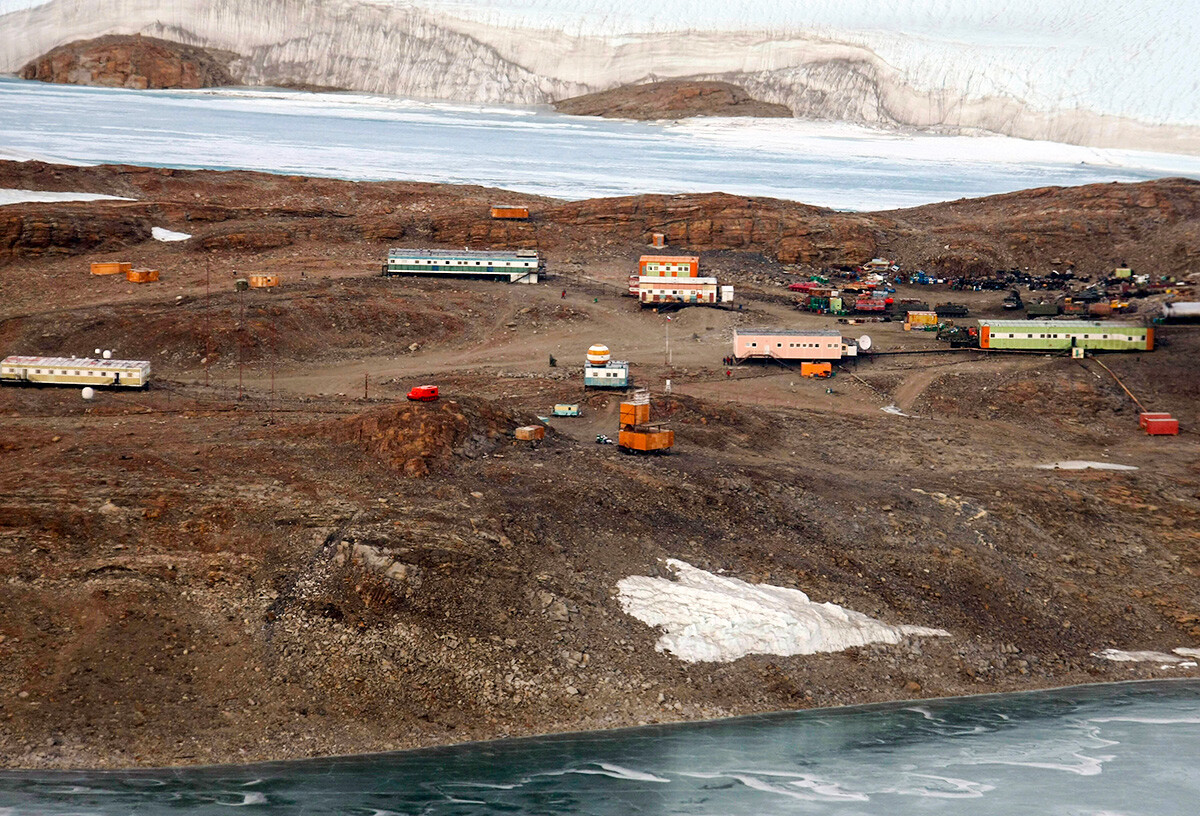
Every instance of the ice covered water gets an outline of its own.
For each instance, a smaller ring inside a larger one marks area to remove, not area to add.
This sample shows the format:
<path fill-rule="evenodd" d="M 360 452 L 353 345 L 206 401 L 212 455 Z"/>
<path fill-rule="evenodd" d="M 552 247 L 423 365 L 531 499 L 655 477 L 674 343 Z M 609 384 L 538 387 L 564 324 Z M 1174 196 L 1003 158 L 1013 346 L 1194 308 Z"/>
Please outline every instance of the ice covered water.
<path fill-rule="evenodd" d="M 1128 816 L 1193 816 L 1200 793 L 1194 758 L 1200 755 L 1200 681 L 1164 681 L 770 715 L 712 722 L 484 743 L 400 753 L 235 767 L 100 773 L 0 772 L 0 814 L 229 814 L 228 806 L 251 806 L 251 812 L 289 814 L 421 814 L 470 816 L 495 812 L 627 816 L 632 813 L 751 816 L 762 814 L 928 815 L 943 814 L 1079 816 L 1106 813 Z"/>
<path fill-rule="evenodd" d="M 646 193 L 721 192 L 780 198 L 842 209 L 875 210 L 1012 191 L 1038 186 L 1143 180 L 1171 175 L 1200 176 L 1200 157 L 1096 149 L 999 137 L 906 135 L 844 125 L 783 120 L 699 119 L 667 125 L 563 116 L 543 109 L 434 103 L 350 94 L 315 94 L 257 89 L 206 91 L 131 91 L 0 80 L 0 158 L 36 158 L 50 161 L 250 170 L 367 180 L 393 179 L 483 185 L 571 199 Z"/>

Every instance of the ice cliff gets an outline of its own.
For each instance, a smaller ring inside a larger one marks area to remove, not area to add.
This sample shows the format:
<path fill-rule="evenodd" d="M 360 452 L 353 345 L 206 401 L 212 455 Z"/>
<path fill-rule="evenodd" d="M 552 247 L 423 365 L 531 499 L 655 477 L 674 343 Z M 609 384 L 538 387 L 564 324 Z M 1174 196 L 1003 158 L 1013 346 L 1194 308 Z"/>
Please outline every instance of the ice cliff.
<path fill-rule="evenodd" d="M 786 104 L 803 117 L 928 128 L 974 128 L 1016 136 L 1092 145 L 1186 152 L 1200 152 L 1200 73 L 1191 52 L 1200 38 L 1200 15 L 1174 0 L 1149 0 L 1135 7 L 1117 0 L 1022 0 L 999 4 L 952 0 L 747 0 L 725 4 L 672 0 L 649 7 L 630 0 L 464 0 L 171 0 L 0 0 L 0 72 L 10 73 L 58 44 L 109 34 L 141 33 L 243 54 L 236 68 L 247 84 L 300 84 L 470 102 L 538 103 L 653 78 L 690 77 L 732 81 L 762 100 Z"/>

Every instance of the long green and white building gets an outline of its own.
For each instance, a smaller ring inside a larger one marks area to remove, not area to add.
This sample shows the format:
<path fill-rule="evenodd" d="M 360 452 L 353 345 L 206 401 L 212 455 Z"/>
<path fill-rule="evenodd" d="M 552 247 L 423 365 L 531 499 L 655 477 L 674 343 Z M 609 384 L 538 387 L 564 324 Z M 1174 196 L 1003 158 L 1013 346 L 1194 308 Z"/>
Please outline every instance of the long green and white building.
<path fill-rule="evenodd" d="M 416 275 L 421 276 L 468 277 L 507 281 L 511 283 L 537 283 L 539 273 L 545 269 L 545 262 L 535 250 L 494 251 L 458 251 L 403 249 L 391 249 L 382 274 L 387 277 Z"/>
<path fill-rule="evenodd" d="M 1094 321 L 1022 320 L 978 320 L 980 348 L 995 349 L 1064 351 L 1076 348 L 1099 351 L 1149 351 L 1154 349 L 1154 328 L 1135 324 Z"/>

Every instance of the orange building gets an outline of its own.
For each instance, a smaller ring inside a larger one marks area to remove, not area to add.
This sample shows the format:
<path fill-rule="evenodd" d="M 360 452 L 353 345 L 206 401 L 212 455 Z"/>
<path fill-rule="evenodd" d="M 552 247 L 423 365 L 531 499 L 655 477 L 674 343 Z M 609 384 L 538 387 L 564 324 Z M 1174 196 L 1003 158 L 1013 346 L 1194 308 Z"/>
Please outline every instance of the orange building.
<path fill-rule="evenodd" d="M 647 277 L 697 277 L 699 273 L 699 256 L 691 256 L 642 255 L 639 260 L 639 275 Z"/>

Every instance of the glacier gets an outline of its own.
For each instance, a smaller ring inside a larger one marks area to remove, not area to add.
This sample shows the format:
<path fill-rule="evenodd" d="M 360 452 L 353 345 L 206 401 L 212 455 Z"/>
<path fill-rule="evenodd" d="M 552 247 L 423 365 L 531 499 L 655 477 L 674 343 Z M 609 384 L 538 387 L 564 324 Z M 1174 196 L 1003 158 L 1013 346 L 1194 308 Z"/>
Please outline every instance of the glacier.
<path fill-rule="evenodd" d="M 0 78 L 0 159 L 39 159 L 60 163 L 116 163 L 186 168 L 239 169 L 362 180 L 399 179 L 437 183 L 474 184 L 565 199 L 657 193 L 671 194 L 721 191 L 735 195 L 765 196 L 848 210 L 882 210 L 1046 186 L 1140 181 L 1178 174 L 1200 179 L 1200 157 L 1092 148 L 995 136 L 912 135 L 848 124 L 786 119 L 763 120 L 706 118 L 664 123 L 568 116 L 534 106 L 490 105 L 421 101 L 385 96 L 256 88 L 152 91 L 61 85 Z"/>
<path fill-rule="evenodd" d="M 719 4 L 674 0 L 649 6 L 628 0 L 457 0 L 17 0 L 0 0 L 0 72 L 10 73 L 59 44 L 114 33 L 140 33 L 238 53 L 234 74 L 250 85 L 316 85 L 383 94 L 464 102 L 535 104 L 633 82 L 675 77 L 729 80 L 743 86 L 759 98 L 788 105 L 802 118 L 953 132 L 986 132 L 1082 145 L 1200 154 L 1200 72 L 1191 52 L 1200 40 L 1200 18 L 1191 2 L 1148 0 L 1136 5 L 1116 0 L 1023 0 L 1001 4 L 946 0 L 748 0 Z"/>

